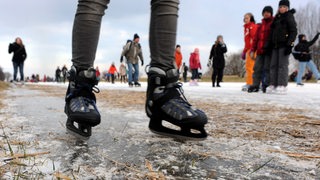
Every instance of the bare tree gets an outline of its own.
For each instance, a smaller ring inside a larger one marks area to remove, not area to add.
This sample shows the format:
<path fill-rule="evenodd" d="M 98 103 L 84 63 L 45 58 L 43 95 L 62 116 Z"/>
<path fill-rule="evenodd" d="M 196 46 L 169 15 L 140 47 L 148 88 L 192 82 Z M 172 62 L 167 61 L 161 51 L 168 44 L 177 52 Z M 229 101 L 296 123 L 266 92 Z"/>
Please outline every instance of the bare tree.
<path fill-rule="evenodd" d="M 238 75 L 240 77 L 244 77 L 245 75 L 245 61 L 241 60 L 241 52 L 237 52 L 239 53 L 233 53 L 227 56 L 226 61 L 226 66 L 224 72 L 224 74 L 229 75 Z"/>
<path fill-rule="evenodd" d="M 5 79 L 5 75 L 3 71 L 2 67 L 0 67 L 0 81 L 4 81 Z"/>
<path fill-rule="evenodd" d="M 312 2 L 307 3 L 305 6 L 298 9 L 297 8 L 297 13 L 295 14 L 295 18 L 297 23 L 298 29 L 298 33 L 301 34 L 305 34 L 308 39 L 311 40 L 319 31 L 320 33 L 320 23 L 319 19 L 320 15 L 320 7 L 318 3 Z M 319 40 L 315 45 L 311 47 L 311 49 L 313 53 L 313 59 L 318 68 L 320 67 L 320 45 Z"/>

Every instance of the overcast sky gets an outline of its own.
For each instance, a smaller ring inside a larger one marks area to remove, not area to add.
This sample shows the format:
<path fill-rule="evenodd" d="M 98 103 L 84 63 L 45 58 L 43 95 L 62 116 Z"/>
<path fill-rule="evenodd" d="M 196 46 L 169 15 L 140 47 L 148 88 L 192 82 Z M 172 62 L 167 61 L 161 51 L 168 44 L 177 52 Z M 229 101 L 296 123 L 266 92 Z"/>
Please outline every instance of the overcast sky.
<path fill-rule="evenodd" d="M 72 26 L 77 3 L 77 0 L 30 0 L 26 1 L 16 0 L 0 0 L 0 65 L 4 70 L 12 73 L 12 54 L 8 54 L 8 45 L 17 37 L 21 37 L 25 44 L 28 55 L 25 65 L 25 76 L 31 76 L 32 73 L 38 73 L 41 77 L 45 74 L 53 76 L 56 67 L 65 64 L 69 67 L 71 64 L 71 38 Z M 189 56 L 195 47 L 200 48 L 202 66 L 206 68 L 206 64 L 212 44 L 215 40 L 217 35 L 222 34 L 227 45 L 229 52 L 237 52 L 243 48 L 243 15 L 248 12 L 252 12 L 259 23 L 261 19 L 261 11 L 265 5 L 271 5 L 276 12 L 279 0 L 229 0 L 225 1 L 219 0 L 181 0 L 179 14 L 177 43 L 182 45 L 183 61 L 188 63 Z M 132 39 L 134 33 L 138 33 L 140 37 L 146 65 L 149 61 L 148 30 L 149 29 L 150 1 L 146 0 L 112 0 L 103 19 L 98 49 L 95 64 L 99 66 L 101 70 L 106 70 L 113 61 L 119 67 L 119 59 L 122 48 L 127 39 Z M 320 0 L 291 0 L 291 8 L 298 9 L 311 1 L 316 5 L 320 6 Z"/>

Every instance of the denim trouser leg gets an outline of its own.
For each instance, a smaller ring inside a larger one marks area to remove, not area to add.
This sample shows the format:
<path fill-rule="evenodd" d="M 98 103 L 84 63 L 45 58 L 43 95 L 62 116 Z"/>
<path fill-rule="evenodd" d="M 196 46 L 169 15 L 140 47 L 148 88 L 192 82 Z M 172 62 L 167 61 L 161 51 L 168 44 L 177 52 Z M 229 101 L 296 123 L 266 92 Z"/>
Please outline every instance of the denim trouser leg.
<path fill-rule="evenodd" d="M 13 80 L 16 81 L 17 74 L 18 68 L 18 63 L 14 62 L 13 63 Z"/>
<path fill-rule="evenodd" d="M 25 80 L 24 79 L 24 62 L 20 62 L 22 63 L 19 63 L 18 68 L 19 66 L 20 80 L 21 81 Z"/>
<path fill-rule="evenodd" d="M 137 63 L 135 64 L 133 64 L 134 70 L 135 70 L 134 75 L 134 80 L 133 78 L 134 82 L 138 82 L 139 76 L 139 64 Z"/>
<path fill-rule="evenodd" d="M 310 60 L 307 64 L 307 65 L 312 72 L 316 79 L 319 79 L 320 77 L 319 71 L 318 70 L 316 66 L 313 61 L 314 60 Z"/>
<path fill-rule="evenodd" d="M 308 62 L 299 62 L 299 68 L 297 76 L 297 80 L 296 81 L 297 84 L 302 83 L 302 78 L 305 72 L 306 67 L 307 63 Z"/>
<path fill-rule="evenodd" d="M 82 69 L 86 69 L 93 66 L 94 61 L 100 33 L 101 21 L 104 12 L 107 7 L 109 0 L 78 0 L 78 6 L 75 17 L 74 21 L 72 37 L 72 59 L 73 65 L 77 67 Z"/>
<path fill-rule="evenodd" d="M 133 74 L 132 68 L 133 70 L 133 64 L 128 62 L 127 65 L 128 63 L 128 83 L 132 83 L 133 79 L 133 75 L 132 72 Z"/>
<path fill-rule="evenodd" d="M 151 64 L 150 62 L 151 67 L 158 67 L 166 71 L 170 69 L 175 69 L 175 59 L 174 54 L 176 42 L 176 34 L 177 28 L 178 10 L 179 0 L 151 0 L 151 15 L 149 37 L 149 42 L 151 57 Z"/>

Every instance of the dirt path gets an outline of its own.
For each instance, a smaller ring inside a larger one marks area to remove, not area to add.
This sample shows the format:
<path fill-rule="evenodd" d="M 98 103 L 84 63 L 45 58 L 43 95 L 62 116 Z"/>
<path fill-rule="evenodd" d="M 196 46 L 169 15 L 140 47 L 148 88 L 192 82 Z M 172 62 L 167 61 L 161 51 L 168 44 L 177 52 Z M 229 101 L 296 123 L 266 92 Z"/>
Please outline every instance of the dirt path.
<path fill-rule="evenodd" d="M 185 142 L 157 136 L 148 131 L 148 120 L 144 113 L 145 92 L 123 90 L 102 91 L 98 96 L 98 105 L 103 118 L 101 124 L 93 130 L 93 136 L 87 141 L 81 141 L 66 133 L 64 125 L 66 117 L 63 113 L 63 101 L 65 90 L 59 87 L 28 85 L 21 88 L 10 89 L 7 93 L 4 102 L 8 106 L 1 109 L 1 115 L 0 120 L 3 128 L 0 147 L 2 160 L 10 158 L 14 155 L 21 154 L 25 157 L 1 162 L 0 176 L 9 179 L 14 176 L 47 178 L 58 177 L 68 177 L 72 179 L 145 179 L 149 178 L 170 179 L 320 179 L 320 134 L 319 130 L 320 124 L 319 116 L 308 109 L 297 109 L 258 104 L 225 103 L 213 102 L 206 100 L 199 101 L 195 99 L 189 99 L 192 103 L 206 112 L 210 120 L 206 128 L 210 135 L 207 140 L 200 142 Z M 44 153 L 32 158 L 32 153 Z"/>

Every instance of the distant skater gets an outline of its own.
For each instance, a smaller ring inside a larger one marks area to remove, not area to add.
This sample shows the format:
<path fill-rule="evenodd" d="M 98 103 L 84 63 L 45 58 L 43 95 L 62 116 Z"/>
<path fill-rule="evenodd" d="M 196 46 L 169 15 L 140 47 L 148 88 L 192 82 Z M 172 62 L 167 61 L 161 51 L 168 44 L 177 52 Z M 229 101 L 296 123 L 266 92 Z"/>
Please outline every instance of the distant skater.
<path fill-rule="evenodd" d="M 23 82 L 24 82 L 24 61 L 26 60 L 27 56 L 26 50 L 21 38 L 19 37 L 18 36 L 15 40 L 15 42 L 9 44 L 8 52 L 13 54 L 12 60 L 13 64 L 13 71 L 14 69 L 13 77 L 13 81 L 16 82 L 17 82 L 17 76 L 18 70 L 19 68 L 20 77 L 20 81 Z"/>

